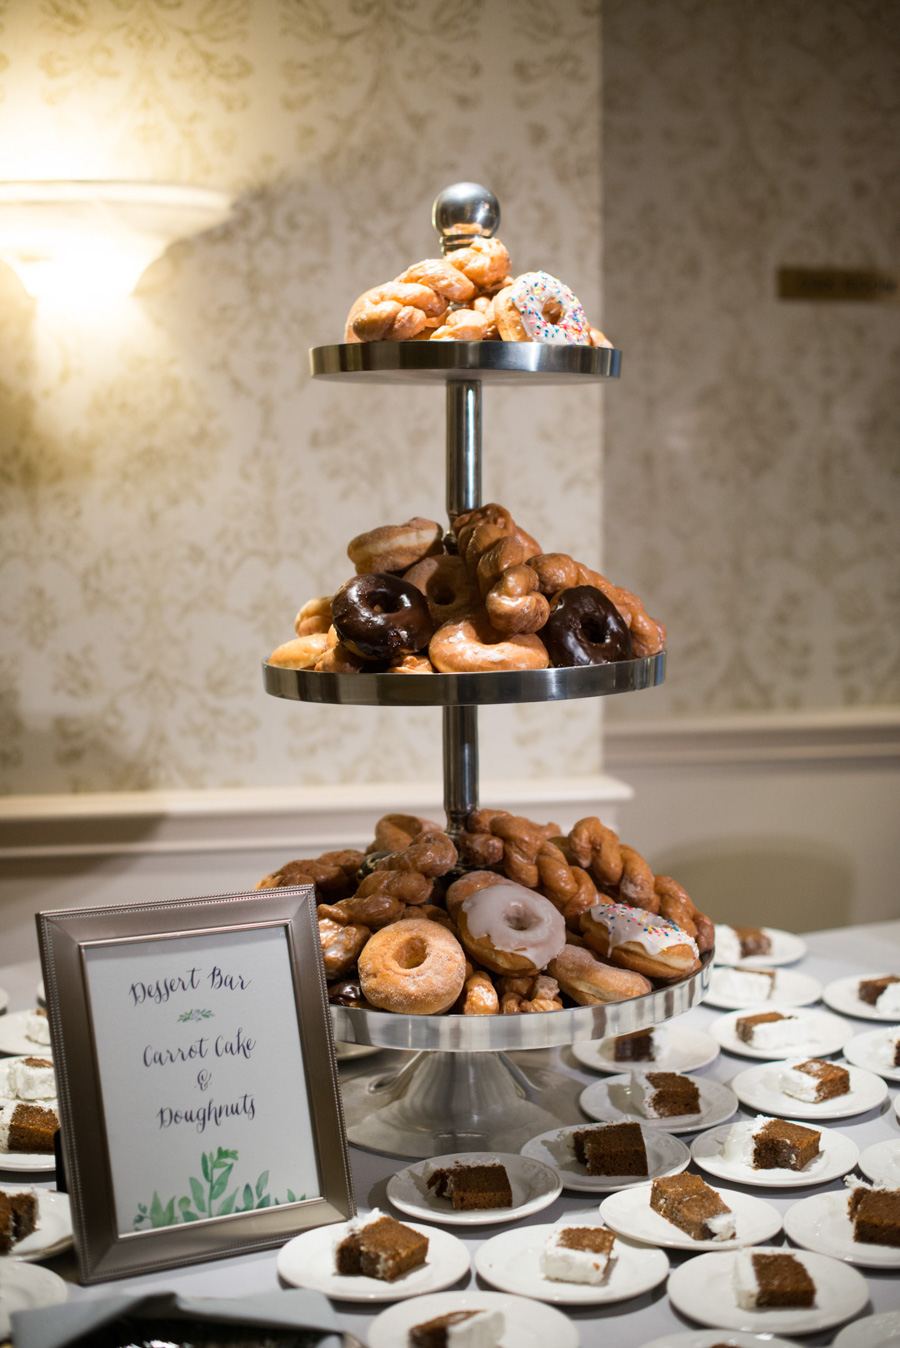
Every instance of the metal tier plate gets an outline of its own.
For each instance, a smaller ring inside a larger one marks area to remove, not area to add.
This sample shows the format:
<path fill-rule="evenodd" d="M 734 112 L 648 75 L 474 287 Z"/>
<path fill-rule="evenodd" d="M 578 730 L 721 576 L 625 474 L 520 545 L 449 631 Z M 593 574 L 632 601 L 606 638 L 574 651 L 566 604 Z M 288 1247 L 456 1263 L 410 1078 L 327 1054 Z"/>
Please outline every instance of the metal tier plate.
<path fill-rule="evenodd" d="M 665 672 L 665 651 L 653 657 L 570 668 L 458 674 L 334 674 L 288 669 L 263 663 L 264 690 L 270 695 L 300 702 L 376 706 L 471 706 L 568 700 L 632 692 L 662 684 Z"/>
<path fill-rule="evenodd" d="M 313 348 L 310 352 L 311 373 L 316 378 L 335 379 L 353 375 L 362 382 L 379 383 L 431 382 L 443 384 L 450 380 L 521 384 L 533 381 L 544 384 L 561 384 L 588 379 L 617 378 L 620 372 L 621 351 L 611 348 L 494 341 L 474 342 L 437 341 L 346 343 Z"/>
<path fill-rule="evenodd" d="M 701 1001 L 709 986 L 712 954 L 703 955 L 701 970 L 683 980 L 630 1000 L 526 1015 L 448 1016 L 401 1015 L 354 1007 L 331 1006 L 335 1040 L 385 1048 L 439 1052 L 467 1052 L 508 1051 L 559 1047 L 578 1041 L 623 1034 L 660 1023 L 682 1013 Z"/>

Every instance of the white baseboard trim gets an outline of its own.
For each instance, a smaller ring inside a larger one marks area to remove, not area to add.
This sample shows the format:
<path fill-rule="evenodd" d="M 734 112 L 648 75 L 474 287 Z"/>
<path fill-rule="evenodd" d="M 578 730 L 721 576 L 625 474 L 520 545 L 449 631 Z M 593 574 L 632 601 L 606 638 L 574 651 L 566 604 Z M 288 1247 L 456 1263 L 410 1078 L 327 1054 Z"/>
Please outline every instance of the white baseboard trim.
<path fill-rule="evenodd" d="M 285 852 L 296 857 L 337 848 L 363 846 L 371 840 L 375 820 L 387 812 L 411 813 L 443 821 L 443 786 L 438 782 L 422 784 L 383 783 L 259 789 L 0 797 L 0 860 L 227 852 Z M 555 819 L 565 828 L 581 816 L 601 812 L 608 818 L 612 807 L 632 798 L 631 788 L 611 776 L 592 776 L 546 780 L 481 782 L 481 802 L 543 820 Z"/>
<path fill-rule="evenodd" d="M 605 765 L 613 771 L 625 771 L 628 767 L 679 766 L 706 764 L 727 766 L 745 763 L 779 764 L 858 760 L 900 760 L 900 708 L 886 707 L 788 714 L 755 715 L 642 722 L 613 722 L 608 716 L 604 722 Z"/>

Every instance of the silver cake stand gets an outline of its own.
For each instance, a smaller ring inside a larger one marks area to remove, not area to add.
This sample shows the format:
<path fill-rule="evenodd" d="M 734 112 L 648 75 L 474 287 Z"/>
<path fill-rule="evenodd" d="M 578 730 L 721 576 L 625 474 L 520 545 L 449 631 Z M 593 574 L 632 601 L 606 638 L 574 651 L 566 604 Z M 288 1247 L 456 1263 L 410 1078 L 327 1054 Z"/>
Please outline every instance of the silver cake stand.
<path fill-rule="evenodd" d="M 705 956 L 702 968 L 692 976 L 641 997 L 608 1005 L 512 1016 L 407 1016 L 350 1007 L 331 1007 L 335 1039 L 352 1044 L 412 1052 L 399 1066 L 343 1074 L 342 1093 L 348 1136 L 355 1145 L 390 1155 L 424 1157 L 456 1151 L 517 1151 L 531 1136 L 584 1119 L 576 1101 L 583 1084 L 556 1069 L 542 1050 L 649 1027 L 680 1014 L 702 999 L 709 982 L 711 956 Z M 619 375 L 621 353 L 611 348 L 495 342 L 340 343 L 310 351 L 312 376 L 361 385 L 438 383 L 446 388 L 446 500 L 450 519 L 481 504 L 481 397 L 483 384 L 590 384 Z M 441 706 L 443 716 L 444 801 L 449 834 L 455 837 L 479 802 L 477 707 L 601 696 L 635 691 L 662 683 L 666 656 L 659 656 L 577 668 L 451 675 L 323 674 L 263 665 L 264 687 L 270 695 L 301 702 L 375 706 Z M 500 210 L 491 193 L 472 184 L 459 184 L 438 196 L 434 216 L 445 253 L 495 231 Z"/>

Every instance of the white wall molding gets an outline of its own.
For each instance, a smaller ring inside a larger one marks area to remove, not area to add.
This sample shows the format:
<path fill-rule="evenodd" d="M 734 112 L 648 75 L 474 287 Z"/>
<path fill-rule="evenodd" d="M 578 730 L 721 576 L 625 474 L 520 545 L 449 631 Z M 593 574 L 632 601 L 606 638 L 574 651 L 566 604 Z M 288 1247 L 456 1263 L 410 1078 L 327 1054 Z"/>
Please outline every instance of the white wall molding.
<path fill-rule="evenodd" d="M 405 812 L 443 820 L 442 784 L 373 783 L 360 785 L 328 785 L 290 788 L 0 797 L 0 859 L 129 856 L 215 852 L 288 852 L 292 857 L 333 848 L 364 845 L 371 839 L 374 823 L 385 812 Z M 481 782 L 481 802 L 540 819 L 555 819 L 563 825 L 601 809 L 608 819 L 611 807 L 631 799 L 631 789 L 610 776 L 594 776 L 536 781 Z"/>
<path fill-rule="evenodd" d="M 794 763 L 900 759 L 900 708 L 886 707 L 815 712 L 770 714 L 618 723 L 605 719 L 605 764 L 614 772 L 636 767 L 701 764 L 738 765 L 744 763 Z"/>

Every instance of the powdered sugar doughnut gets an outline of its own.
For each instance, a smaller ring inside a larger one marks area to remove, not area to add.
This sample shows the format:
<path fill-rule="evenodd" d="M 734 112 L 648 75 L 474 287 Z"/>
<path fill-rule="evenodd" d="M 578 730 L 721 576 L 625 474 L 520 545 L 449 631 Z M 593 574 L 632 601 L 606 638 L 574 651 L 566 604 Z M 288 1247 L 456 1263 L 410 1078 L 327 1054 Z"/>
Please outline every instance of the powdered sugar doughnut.
<path fill-rule="evenodd" d="M 698 957 L 697 943 L 683 930 L 669 920 L 632 906 L 618 903 L 601 903 L 582 914 L 580 922 L 582 933 L 588 945 L 617 965 L 651 977 L 673 977 L 690 971 Z"/>
<path fill-rule="evenodd" d="M 524 273 L 495 297 L 493 305 L 495 319 L 502 338 L 507 341 L 527 341 L 545 344 L 563 344 L 592 345 L 591 330 L 580 303 L 571 290 L 556 278 L 543 271 Z"/>
<path fill-rule="evenodd" d="M 367 1001 L 380 1009 L 402 1014 L 425 1015 L 438 1014 L 446 1010 L 455 1002 L 463 988 L 466 975 L 466 959 L 461 945 L 445 927 L 431 920 L 416 918 L 395 923 L 374 933 L 361 951 L 358 964 L 361 989 Z"/>
<path fill-rule="evenodd" d="M 463 901 L 456 915 L 461 939 L 468 953 L 480 964 L 494 972 L 505 974 L 534 973 L 542 969 L 561 952 L 566 943 L 565 920 L 549 900 L 518 884 L 506 882 L 482 887 Z"/>

